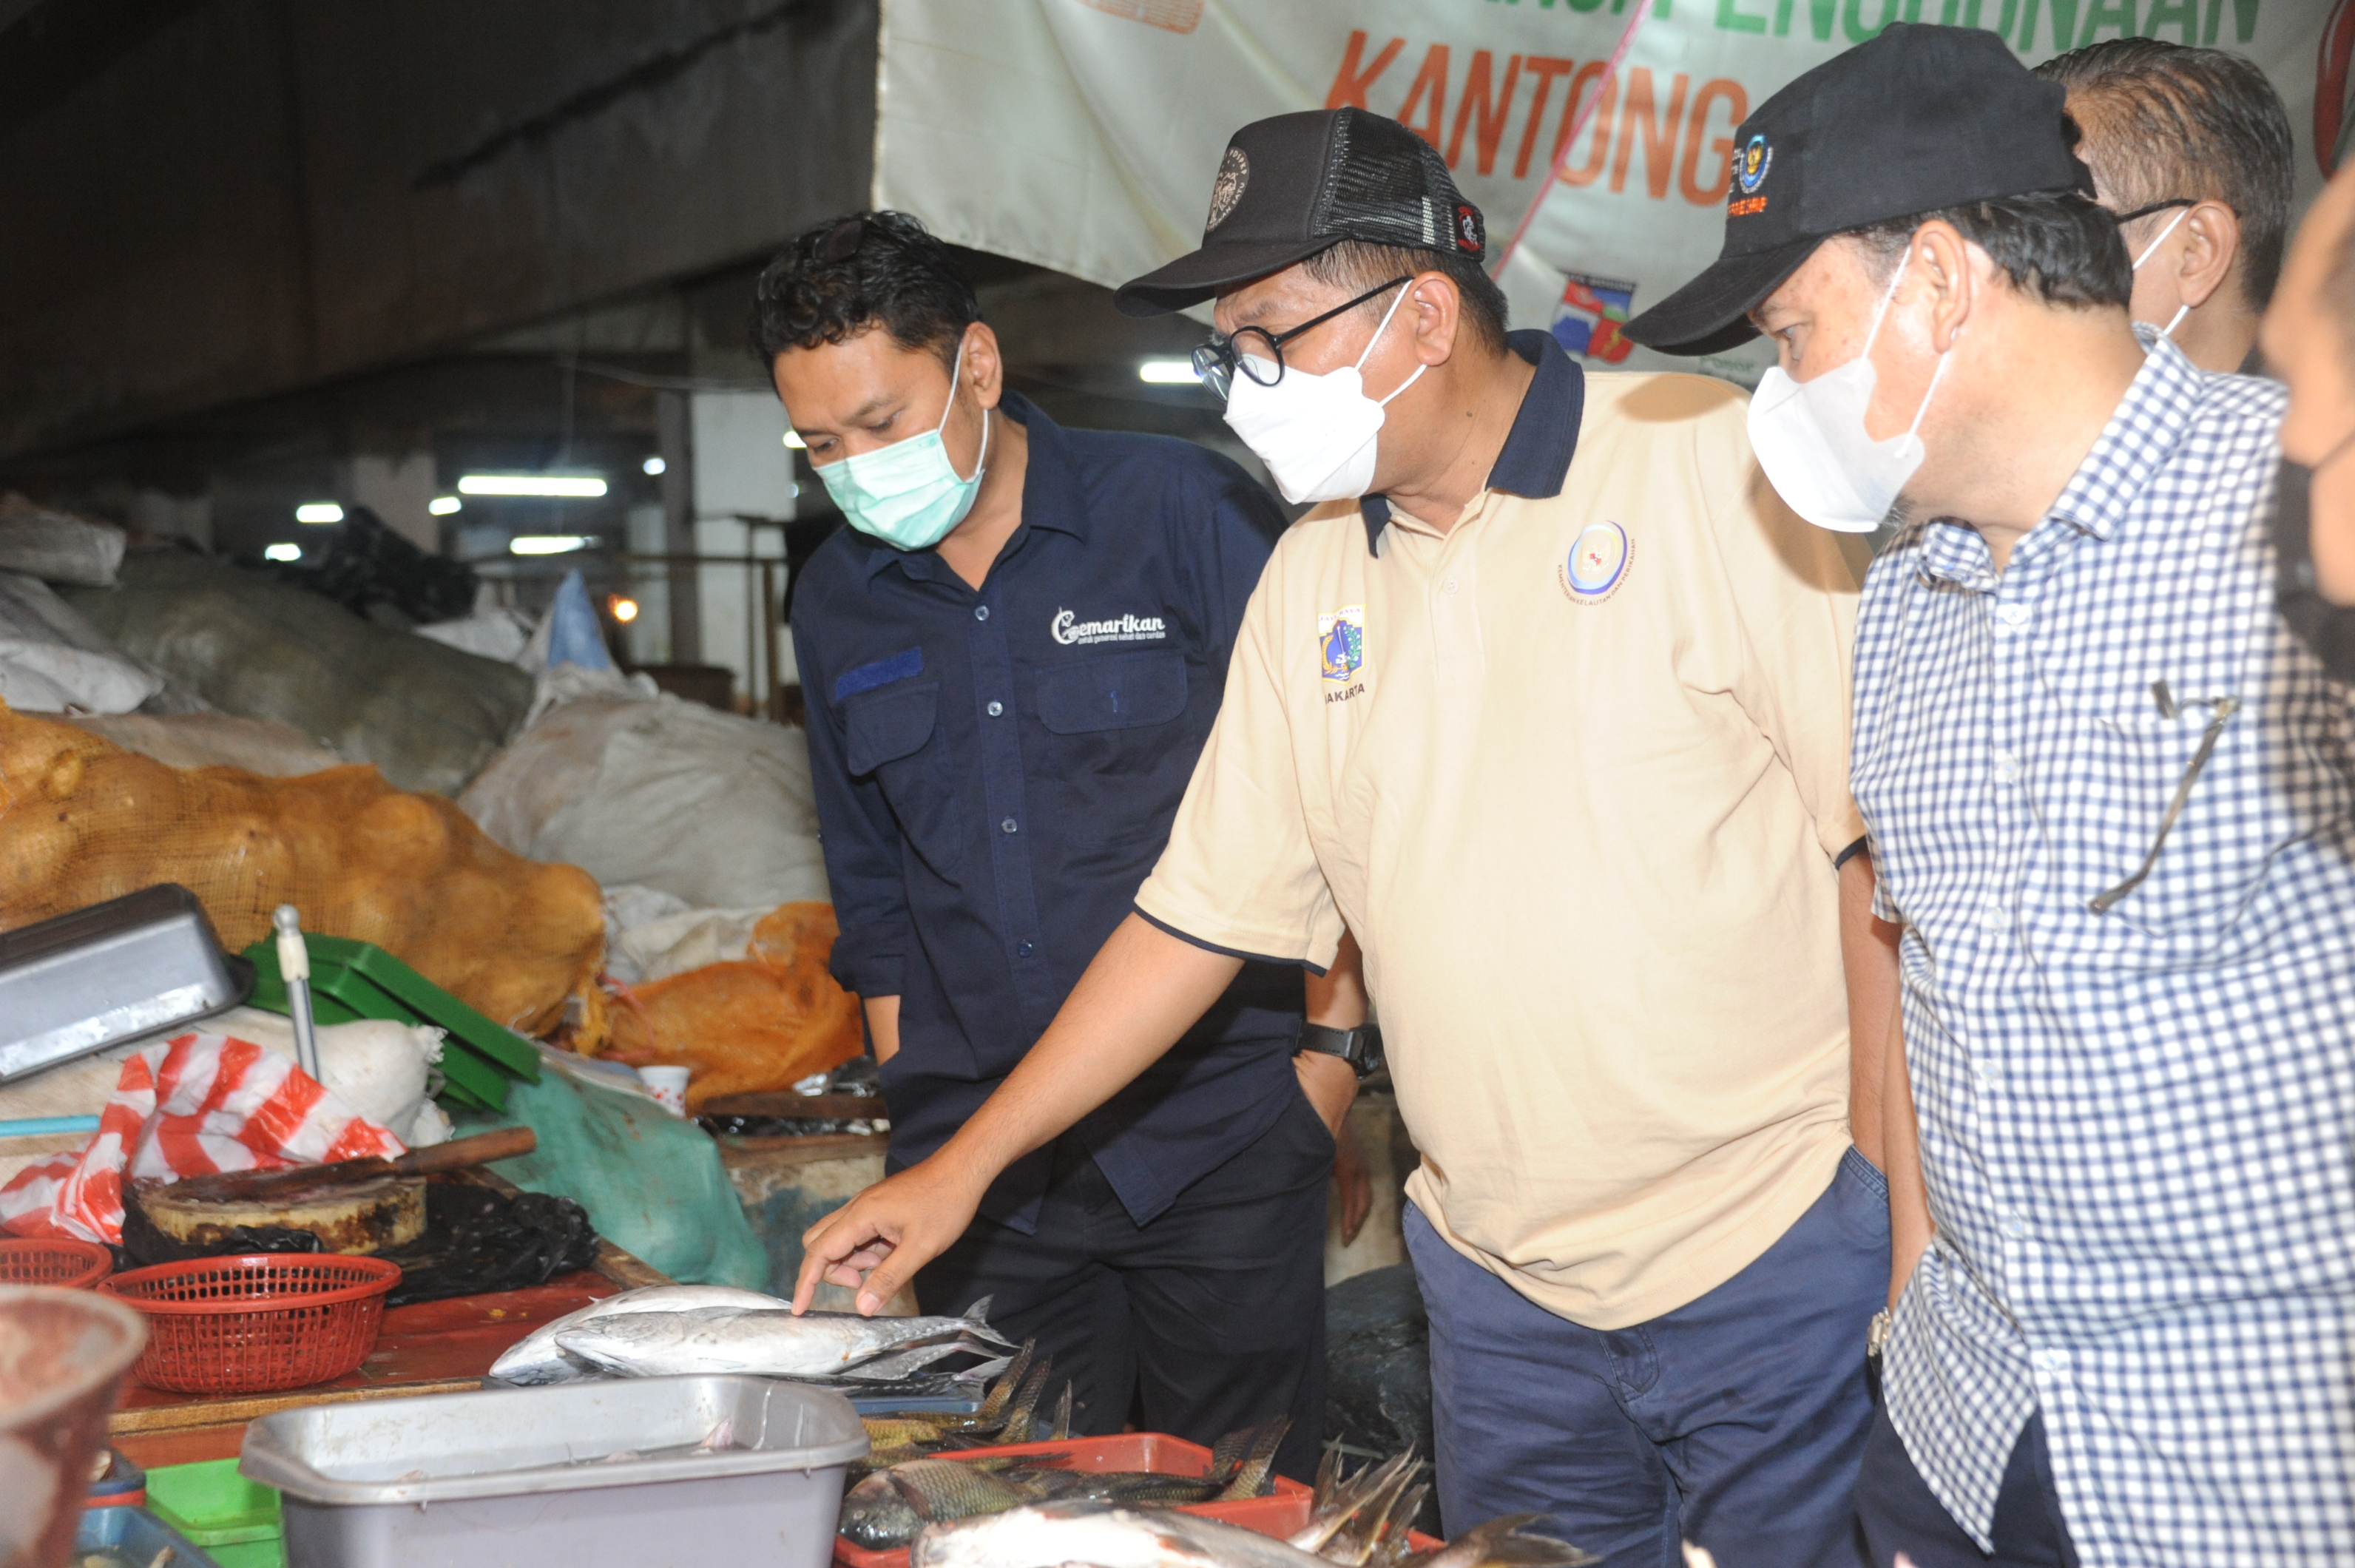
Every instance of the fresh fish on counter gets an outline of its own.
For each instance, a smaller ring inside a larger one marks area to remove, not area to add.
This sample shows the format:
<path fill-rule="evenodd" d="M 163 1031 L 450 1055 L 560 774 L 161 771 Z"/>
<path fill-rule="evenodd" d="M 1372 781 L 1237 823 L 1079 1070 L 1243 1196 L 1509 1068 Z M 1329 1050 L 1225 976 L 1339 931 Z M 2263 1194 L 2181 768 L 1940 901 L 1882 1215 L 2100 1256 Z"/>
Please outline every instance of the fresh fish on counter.
<path fill-rule="evenodd" d="M 602 1299 L 545 1325 L 504 1352 L 490 1369 L 491 1377 L 511 1383 L 532 1386 L 566 1381 L 582 1375 L 581 1364 L 567 1359 L 557 1347 L 556 1335 L 608 1317 L 642 1313 L 670 1313 L 699 1309 L 730 1307 L 740 1310 L 789 1309 L 790 1302 L 760 1292 L 724 1286 L 675 1285 L 635 1288 Z"/>
<path fill-rule="evenodd" d="M 1068 1563 L 1087 1563 L 1095 1568 L 1332 1568 L 1332 1560 L 1237 1525 L 1177 1511 L 1133 1509 L 1088 1500 L 1066 1499 L 1018 1507 L 924 1528 L 911 1542 L 911 1568 L 1056 1568 Z M 1536 1516 L 1519 1515 L 1490 1521 L 1431 1553 L 1405 1559 L 1414 1568 L 1574 1568 L 1598 1560 L 1561 1541 L 1523 1532 Z"/>
<path fill-rule="evenodd" d="M 618 1376 L 728 1374 L 807 1379 L 839 1379 L 852 1368 L 919 1347 L 1011 1350 L 1016 1347 L 987 1327 L 986 1298 L 962 1317 L 867 1317 L 853 1314 L 812 1313 L 796 1317 L 789 1309 L 751 1310 L 730 1307 L 610 1314 L 568 1328 L 552 1325 L 556 1346 L 565 1356 Z"/>

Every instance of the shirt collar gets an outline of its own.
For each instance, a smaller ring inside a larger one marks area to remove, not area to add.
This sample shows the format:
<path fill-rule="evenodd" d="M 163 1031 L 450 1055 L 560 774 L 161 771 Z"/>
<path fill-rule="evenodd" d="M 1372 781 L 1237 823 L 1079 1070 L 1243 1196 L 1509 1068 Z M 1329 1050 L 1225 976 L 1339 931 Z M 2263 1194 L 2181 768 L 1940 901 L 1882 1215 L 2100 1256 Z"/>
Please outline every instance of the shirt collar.
<path fill-rule="evenodd" d="M 1022 500 L 1022 520 L 1001 553 L 1001 559 L 1012 555 L 1033 526 L 1083 539 L 1087 538 L 1086 512 L 1065 432 L 1021 394 L 1009 388 L 1003 390 L 997 411 L 1024 427 L 1028 442 Z M 896 563 L 910 578 L 929 581 L 941 570 L 935 550 L 903 551 L 845 526 L 863 552 L 860 564 L 868 580 Z"/>
<path fill-rule="evenodd" d="M 2133 327 L 2146 352 L 2145 361 L 2104 430 L 2047 514 L 2048 519 L 2062 522 L 2097 539 L 2107 539 L 2128 517 L 2156 473 L 2176 449 L 2195 414 L 2203 393 L 2203 375 L 2172 342 L 2146 323 Z M 1993 563 L 1977 529 L 1959 520 L 1938 518 L 1925 531 L 1922 569 L 1925 577 L 1967 587 L 1992 588 Z"/>
<path fill-rule="evenodd" d="M 1535 367 L 1535 372 L 1485 487 L 1529 499 L 1559 496 L 1576 448 L 1582 416 L 1583 373 L 1550 334 L 1525 329 L 1507 335 L 1507 347 Z M 1369 494 L 1359 502 L 1370 553 L 1378 553 L 1379 539 L 1391 515 L 1386 496 Z"/>
<path fill-rule="evenodd" d="M 2146 360 L 2103 432 L 2048 514 L 2101 539 L 2109 538 L 2146 491 L 2153 475 L 2172 453 L 2195 417 L 2203 393 L 2203 375 L 2174 343 L 2144 323 L 2134 327 L 2146 350 Z"/>

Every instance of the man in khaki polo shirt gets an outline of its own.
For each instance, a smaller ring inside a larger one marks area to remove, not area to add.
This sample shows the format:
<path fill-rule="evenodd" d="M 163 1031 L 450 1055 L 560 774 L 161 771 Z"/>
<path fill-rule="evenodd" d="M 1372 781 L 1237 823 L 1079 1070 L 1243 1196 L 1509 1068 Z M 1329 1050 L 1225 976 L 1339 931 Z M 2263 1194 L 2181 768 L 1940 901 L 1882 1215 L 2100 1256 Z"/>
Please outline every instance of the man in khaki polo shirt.
<path fill-rule="evenodd" d="M 1735 1563 L 1854 1563 L 1850 1488 L 1870 1416 L 1863 1346 L 1889 1268 L 1885 1188 L 1850 1143 L 1850 1079 L 1878 1104 L 1879 1030 L 1852 1050 L 1848 1015 L 1885 1021 L 1893 975 L 1865 916 L 1871 880 L 1846 779 L 1853 564 L 1777 501 L 1748 451 L 1741 392 L 1697 377 L 1583 375 L 1548 336 L 1503 332 L 1503 302 L 1480 269 L 1482 224 L 1433 152 L 1395 123 L 1348 110 L 1282 116 L 1239 132 L 1221 168 L 1202 249 L 1121 291 L 1124 309 L 1169 310 L 1217 294 L 1220 336 L 1197 361 L 1291 500 L 1327 500 L 1279 544 L 1238 635 L 1223 707 L 1155 872 L 1038 1046 L 947 1146 L 810 1231 L 802 1297 L 824 1273 L 875 1306 L 960 1230 L 991 1176 L 1111 1093 L 1174 1041 L 1248 956 L 1320 966 L 1355 933 L 1421 1167 L 1410 1183 L 1409 1243 L 1429 1313 L 1442 1509 L 1451 1531 L 1524 1509 L 1612 1564 L 1661 1564 L 1681 1534 Z"/>

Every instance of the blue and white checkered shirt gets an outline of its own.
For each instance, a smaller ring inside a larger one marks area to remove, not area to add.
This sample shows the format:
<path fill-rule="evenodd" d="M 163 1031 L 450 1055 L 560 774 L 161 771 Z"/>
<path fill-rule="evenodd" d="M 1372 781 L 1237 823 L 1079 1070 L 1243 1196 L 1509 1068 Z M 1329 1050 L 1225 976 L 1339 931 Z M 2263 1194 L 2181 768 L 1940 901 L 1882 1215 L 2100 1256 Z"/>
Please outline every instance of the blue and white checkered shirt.
<path fill-rule="evenodd" d="M 2275 614 L 2268 516 L 2284 393 L 2269 382 L 2201 373 L 2159 339 L 2111 421 L 2056 503 L 1998 575 L 1980 535 L 1953 521 L 1910 524 L 1870 569 L 1857 635 L 1853 792 L 1870 828 L 1883 917 L 1902 922 L 1903 1023 L 1936 1241 L 1902 1296 L 1883 1370 L 1889 1413 L 1928 1485 L 1984 1548 L 2008 1456 L 2030 1413 L 2042 1412 L 2065 1522 L 2087 1565 L 2355 1563 L 2355 746 L 2348 698 Z M 2147 877 L 2117 893 L 2157 847 Z"/>

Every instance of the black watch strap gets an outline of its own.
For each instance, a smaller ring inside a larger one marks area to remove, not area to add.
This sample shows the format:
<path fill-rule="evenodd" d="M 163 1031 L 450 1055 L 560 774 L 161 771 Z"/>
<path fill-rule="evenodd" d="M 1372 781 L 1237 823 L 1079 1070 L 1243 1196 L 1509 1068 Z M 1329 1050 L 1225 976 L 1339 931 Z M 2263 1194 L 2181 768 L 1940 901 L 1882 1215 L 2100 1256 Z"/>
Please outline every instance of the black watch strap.
<path fill-rule="evenodd" d="M 1380 1026 L 1369 1024 L 1346 1030 L 1304 1021 L 1298 1026 L 1295 1043 L 1295 1051 L 1313 1051 L 1337 1056 L 1350 1064 L 1360 1082 L 1384 1064 Z"/>

